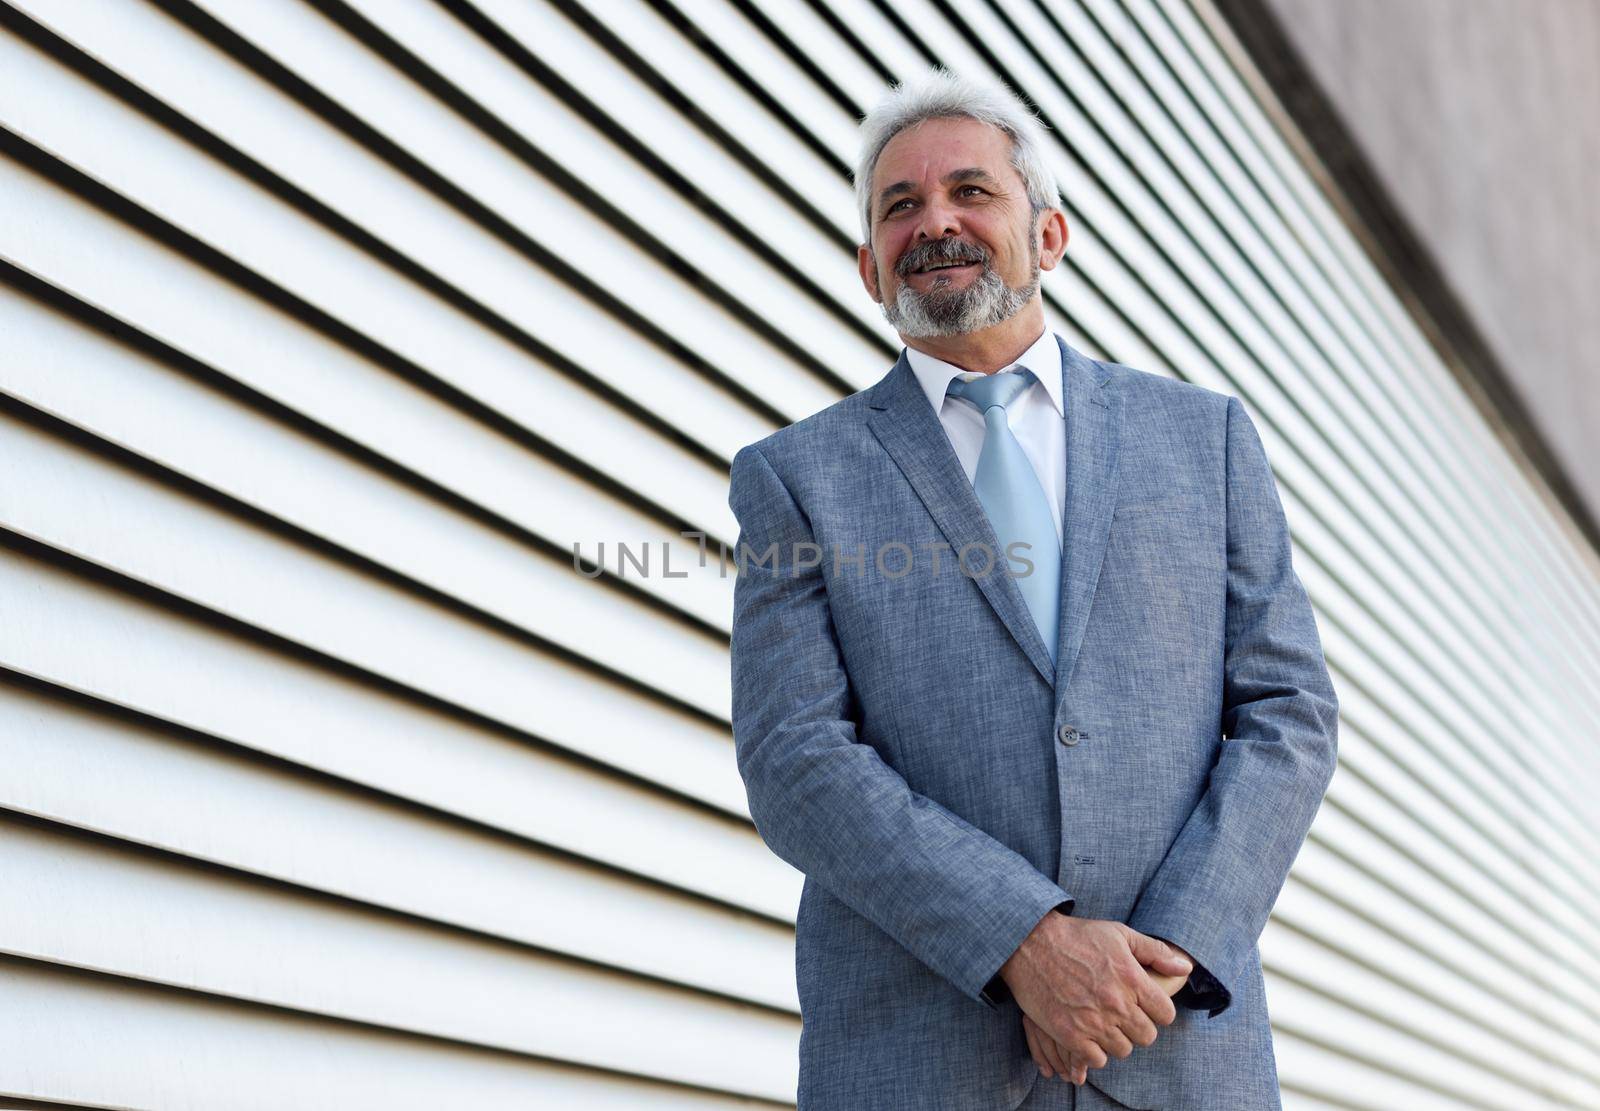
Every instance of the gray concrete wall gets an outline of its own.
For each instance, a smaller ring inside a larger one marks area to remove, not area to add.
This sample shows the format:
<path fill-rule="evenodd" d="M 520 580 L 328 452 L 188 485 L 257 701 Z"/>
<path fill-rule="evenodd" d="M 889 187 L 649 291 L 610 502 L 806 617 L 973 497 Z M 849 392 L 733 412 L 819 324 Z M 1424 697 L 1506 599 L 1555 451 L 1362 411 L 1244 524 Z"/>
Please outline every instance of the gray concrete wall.
<path fill-rule="evenodd" d="M 1600 516 L 1600 147 L 1600 4 L 1592 0 L 1266 0 L 1293 44 L 1492 347 L 1580 496 Z"/>

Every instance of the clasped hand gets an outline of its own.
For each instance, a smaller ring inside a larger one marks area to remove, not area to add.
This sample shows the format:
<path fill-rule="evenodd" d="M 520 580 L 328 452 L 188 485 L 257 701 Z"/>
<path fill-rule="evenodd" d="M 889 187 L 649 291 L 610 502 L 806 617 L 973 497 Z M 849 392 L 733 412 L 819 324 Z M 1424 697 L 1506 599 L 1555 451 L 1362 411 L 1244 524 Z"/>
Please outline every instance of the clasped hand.
<path fill-rule="evenodd" d="M 1177 947 L 1112 920 L 1073 917 L 1052 912 L 1044 917 L 1000 971 L 1023 1013 L 1024 1030 L 1033 1060 L 1045 1077 L 1056 1075 L 1084 1084 L 1088 1069 L 1103 1067 L 1111 1056 L 1126 1058 L 1136 1046 L 1148 1046 L 1156 1040 L 1158 1027 L 1172 1024 L 1177 1010 L 1170 997 L 1182 987 L 1192 969 L 1192 961 Z"/>

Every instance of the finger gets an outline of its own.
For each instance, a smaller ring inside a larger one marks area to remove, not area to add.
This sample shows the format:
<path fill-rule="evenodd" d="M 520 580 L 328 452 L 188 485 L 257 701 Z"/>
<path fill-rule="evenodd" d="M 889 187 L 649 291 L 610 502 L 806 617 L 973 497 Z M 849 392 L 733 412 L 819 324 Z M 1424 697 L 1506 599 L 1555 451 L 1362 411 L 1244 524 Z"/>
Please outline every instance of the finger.
<path fill-rule="evenodd" d="M 1065 1078 L 1069 1075 L 1070 1057 L 1054 1039 L 1040 1031 L 1040 1039 L 1042 1047 L 1053 1068 L 1055 1075 Z"/>
<path fill-rule="evenodd" d="M 1187 983 L 1187 976 L 1165 975 L 1146 969 L 1147 973 L 1164 995 L 1171 997 Z"/>
<path fill-rule="evenodd" d="M 1029 1054 L 1039 1073 L 1043 1077 L 1045 1070 L 1045 1066 L 1042 1060 L 1032 1033 L 1025 1022 L 1024 1024 L 1024 1034 Z"/>
<path fill-rule="evenodd" d="M 1080 1069 L 1097 1068 L 1105 1067 L 1109 1060 L 1102 1046 L 1095 1041 L 1085 1038 L 1074 1044 L 1069 1048 Z"/>
<path fill-rule="evenodd" d="M 1056 1075 L 1065 1078 L 1067 1067 L 1066 1057 L 1055 1038 L 1048 1033 L 1042 1026 L 1029 1020 L 1032 1026 L 1032 1033 L 1034 1040 L 1050 1071 L 1046 1075 Z"/>
<path fill-rule="evenodd" d="M 1039 1045 L 1039 1036 L 1036 1032 L 1032 1021 L 1024 1018 L 1024 1030 L 1030 1054 L 1042 1076 L 1047 1077 L 1051 1076 L 1051 1063 Z"/>
<path fill-rule="evenodd" d="M 1145 974 L 1138 977 L 1137 998 L 1140 1011 L 1153 1023 L 1164 1026 L 1172 1024 L 1176 1017 L 1176 1007 L 1171 997 L 1182 985 L 1182 981 L 1169 990 L 1170 980 Z"/>
<path fill-rule="evenodd" d="M 1175 951 L 1150 962 L 1147 966 L 1153 971 L 1165 975 L 1176 975 L 1186 979 L 1193 971 L 1193 963 Z"/>
<path fill-rule="evenodd" d="M 1141 965 L 1154 967 L 1163 974 L 1188 976 L 1192 970 L 1192 963 L 1167 942 L 1162 939 L 1144 934 L 1129 927 L 1126 935 L 1131 950 Z"/>
<path fill-rule="evenodd" d="M 1072 1082 L 1077 1085 L 1081 1085 L 1085 1083 L 1088 1069 L 1086 1064 L 1081 1061 L 1077 1061 L 1074 1066 L 1074 1070 L 1072 1074 Z"/>
<path fill-rule="evenodd" d="M 1149 1046 L 1157 1040 L 1158 1034 L 1157 1028 L 1149 1016 L 1142 1011 L 1138 1011 L 1120 1024 L 1120 1031 L 1132 1046 Z"/>
<path fill-rule="evenodd" d="M 1104 1037 L 1101 1047 L 1107 1057 L 1126 1058 L 1132 1053 L 1133 1043 L 1121 1027 L 1113 1027 Z"/>

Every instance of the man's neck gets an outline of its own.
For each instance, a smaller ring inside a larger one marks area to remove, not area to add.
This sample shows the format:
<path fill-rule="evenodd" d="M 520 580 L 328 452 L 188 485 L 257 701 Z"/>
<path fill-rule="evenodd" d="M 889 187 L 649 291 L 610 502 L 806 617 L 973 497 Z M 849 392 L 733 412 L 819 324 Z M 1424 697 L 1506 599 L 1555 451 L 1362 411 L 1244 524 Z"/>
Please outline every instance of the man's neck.
<path fill-rule="evenodd" d="M 1045 331 L 1042 309 L 1035 307 L 1033 311 L 1025 310 L 996 326 L 976 332 L 949 336 L 901 338 L 910 347 L 967 371 L 991 374 L 1013 364 Z"/>

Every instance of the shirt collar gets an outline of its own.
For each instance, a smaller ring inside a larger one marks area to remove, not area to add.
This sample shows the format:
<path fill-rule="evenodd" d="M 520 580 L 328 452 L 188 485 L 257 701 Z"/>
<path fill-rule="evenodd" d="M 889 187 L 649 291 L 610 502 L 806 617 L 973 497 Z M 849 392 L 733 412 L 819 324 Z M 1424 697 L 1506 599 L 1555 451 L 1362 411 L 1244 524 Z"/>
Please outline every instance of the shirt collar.
<path fill-rule="evenodd" d="M 1055 336 L 1047 327 L 1022 355 L 1007 367 L 1001 368 L 1001 372 L 1023 366 L 1034 372 L 1046 391 L 1057 411 L 1064 416 L 1062 392 L 1062 353 Z M 956 377 L 975 377 L 973 373 L 907 345 L 905 350 L 909 365 L 936 414 L 941 410 L 950 380 Z"/>

